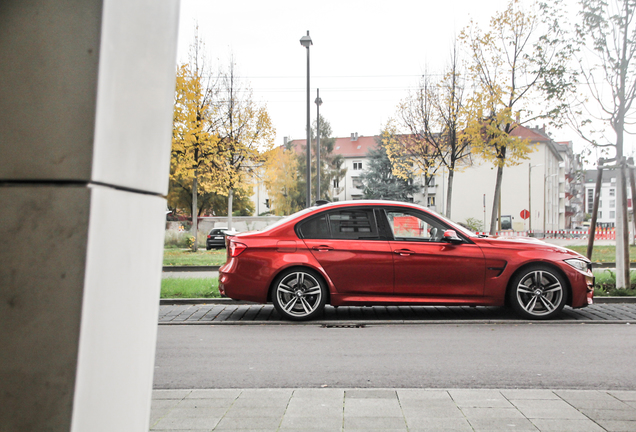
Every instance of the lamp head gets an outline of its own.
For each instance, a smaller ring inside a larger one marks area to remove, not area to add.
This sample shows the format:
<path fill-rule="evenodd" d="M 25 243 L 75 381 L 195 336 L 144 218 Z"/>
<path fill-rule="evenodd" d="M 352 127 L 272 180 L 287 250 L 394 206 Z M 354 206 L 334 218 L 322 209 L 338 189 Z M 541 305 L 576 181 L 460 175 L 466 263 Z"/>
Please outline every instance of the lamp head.
<path fill-rule="evenodd" d="M 309 35 L 309 31 L 307 31 L 307 35 L 302 37 L 300 40 L 301 45 L 307 48 L 309 48 L 309 46 L 313 44 L 310 36 Z"/>

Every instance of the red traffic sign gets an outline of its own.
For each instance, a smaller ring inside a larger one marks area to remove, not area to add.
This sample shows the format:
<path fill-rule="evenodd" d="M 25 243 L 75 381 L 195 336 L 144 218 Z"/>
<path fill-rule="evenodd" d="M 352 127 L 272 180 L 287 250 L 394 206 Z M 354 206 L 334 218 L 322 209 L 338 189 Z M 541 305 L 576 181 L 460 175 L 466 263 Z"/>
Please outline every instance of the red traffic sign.
<path fill-rule="evenodd" d="M 530 212 L 529 211 L 524 209 L 520 213 L 520 217 L 525 220 L 526 218 L 527 220 L 530 216 Z"/>

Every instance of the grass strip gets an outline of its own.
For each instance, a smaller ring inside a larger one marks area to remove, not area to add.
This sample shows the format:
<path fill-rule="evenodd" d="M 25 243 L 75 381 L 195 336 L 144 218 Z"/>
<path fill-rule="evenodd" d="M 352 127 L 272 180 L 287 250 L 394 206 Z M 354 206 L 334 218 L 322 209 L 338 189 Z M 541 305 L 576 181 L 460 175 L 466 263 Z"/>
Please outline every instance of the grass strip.
<path fill-rule="evenodd" d="M 616 247 L 613 245 L 609 245 L 605 246 L 595 245 L 592 252 L 591 262 L 616 262 Z M 566 246 L 567 248 L 575 251 L 585 256 L 587 252 L 587 246 Z M 636 246 L 630 246 L 630 262 L 636 262 Z"/>
<path fill-rule="evenodd" d="M 203 248 L 194 253 L 190 249 L 172 248 L 165 248 L 164 253 L 163 266 L 219 266 L 225 264 L 226 260 L 226 249 L 212 250 L 208 251 Z"/>
<path fill-rule="evenodd" d="M 218 288 L 218 278 L 163 278 L 161 286 L 161 298 L 219 298 L 220 294 Z"/>

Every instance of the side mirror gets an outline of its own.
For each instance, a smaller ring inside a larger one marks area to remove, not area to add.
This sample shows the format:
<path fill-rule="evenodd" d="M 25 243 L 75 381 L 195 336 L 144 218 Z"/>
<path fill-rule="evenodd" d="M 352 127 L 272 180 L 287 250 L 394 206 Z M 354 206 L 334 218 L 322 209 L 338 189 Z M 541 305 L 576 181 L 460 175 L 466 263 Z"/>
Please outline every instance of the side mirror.
<path fill-rule="evenodd" d="M 456 244 L 463 243 L 463 240 L 459 237 L 458 236 L 455 230 L 449 230 L 451 229 L 444 231 L 443 240 L 445 242 Z"/>

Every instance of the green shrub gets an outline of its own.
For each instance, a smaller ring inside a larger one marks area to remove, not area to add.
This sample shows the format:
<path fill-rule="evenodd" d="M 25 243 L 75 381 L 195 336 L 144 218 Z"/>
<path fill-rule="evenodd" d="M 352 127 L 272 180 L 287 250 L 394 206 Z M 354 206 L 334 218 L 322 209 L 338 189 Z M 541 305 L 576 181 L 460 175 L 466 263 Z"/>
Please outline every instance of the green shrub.
<path fill-rule="evenodd" d="M 464 224 L 468 229 L 475 232 L 479 232 L 483 231 L 483 223 L 479 219 L 470 217 L 472 218 L 467 218 Z"/>

